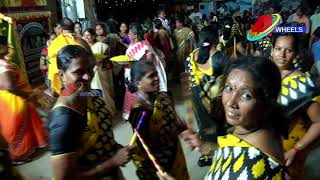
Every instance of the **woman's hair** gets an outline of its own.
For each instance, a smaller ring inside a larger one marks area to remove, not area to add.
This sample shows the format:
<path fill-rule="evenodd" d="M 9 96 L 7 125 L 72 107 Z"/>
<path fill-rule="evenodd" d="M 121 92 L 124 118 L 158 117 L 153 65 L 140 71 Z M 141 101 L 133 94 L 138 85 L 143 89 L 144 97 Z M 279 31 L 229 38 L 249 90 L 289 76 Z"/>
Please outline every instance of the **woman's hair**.
<path fill-rule="evenodd" d="M 79 24 L 82 29 L 82 24 L 80 22 L 76 22 L 75 21 L 74 26 L 77 24 Z"/>
<path fill-rule="evenodd" d="M 101 26 L 101 28 L 102 28 L 104 33 L 108 33 L 109 31 L 109 27 L 105 24 L 100 22 L 96 24 L 95 27 L 97 26 Z"/>
<path fill-rule="evenodd" d="M 142 41 L 144 39 L 143 34 L 144 36 L 143 30 L 140 24 L 138 23 L 131 23 L 129 27 L 129 31 L 133 33 L 135 35 L 137 35 L 138 41 Z"/>
<path fill-rule="evenodd" d="M 297 34 L 295 33 L 275 33 L 272 38 L 272 44 L 274 48 L 276 43 L 276 42 L 279 37 L 288 36 L 292 37 L 294 41 L 293 47 L 296 52 L 297 53 L 298 53 L 299 47 L 299 38 Z"/>
<path fill-rule="evenodd" d="M 165 10 L 163 9 L 158 9 L 156 13 L 157 13 L 157 17 L 158 16 L 163 12 L 165 13 Z"/>
<path fill-rule="evenodd" d="M 177 16 L 176 21 L 179 21 L 184 27 L 186 24 L 185 18 L 181 15 L 179 16 Z"/>
<path fill-rule="evenodd" d="M 198 57 L 197 59 L 197 63 L 201 64 L 205 64 L 208 59 L 210 55 L 210 51 L 212 47 L 217 45 L 218 43 L 218 29 L 216 26 L 212 25 L 208 25 L 201 30 L 200 35 L 200 45 Z"/>
<path fill-rule="evenodd" d="M 86 32 L 90 33 L 93 37 L 93 42 L 96 42 L 96 37 L 97 35 L 94 29 L 93 28 L 89 28 L 87 29 L 83 32 L 83 36 L 85 32 Z"/>
<path fill-rule="evenodd" d="M 155 28 L 158 29 L 159 29 L 163 28 L 162 21 L 159 19 L 154 19 L 153 22 Z"/>
<path fill-rule="evenodd" d="M 87 32 L 91 34 L 92 36 L 96 36 L 96 33 L 94 29 L 93 28 L 89 28 L 85 30 L 84 33 Z"/>
<path fill-rule="evenodd" d="M 131 78 L 130 79 L 126 79 L 126 83 L 128 87 L 128 90 L 132 93 L 133 93 L 139 90 L 138 89 L 135 85 L 136 80 L 137 81 L 140 81 L 147 73 L 149 69 L 146 67 L 153 67 L 154 69 L 154 65 L 152 61 L 142 59 L 137 62 L 135 62 L 131 69 L 130 74 Z"/>
<path fill-rule="evenodd" d="M 62 26 L 61 20 L 55 22 L 55 27 L 60 26 Z"/>
<path fill-rule="evenodd" d="M 60 23 L 60 24 L 64 31 L 65 30 L 74 31 L 74 25 L 73 21 L 69 18 L 63 18 Z"/>
<path fill-rule="evenodd" d="M 48 34 L 47 32 L 47 37 L 46 37 L 48 41 L 51 37 L 51 36 L 55 35 L 56 36 L 55 32 L 50 32 Z"/>
<path fill-rule="evenodd" d="M 70 64 L 71 64 L 73 59 L 77 58 L 81 58 L 80 57 L 88 60 L 89 61 L 94 60 L 93 56 L 90 52 L 86 51 L 83 47 L 76 45 L 68 45 L 59 50 L 57 57 L 57 65 L 58 69 L 63 71 L 64 72 L 68 69 Z"/>
<path fill-rule="evenodd" d="M 126 22 L 121 22 L 119 25 L 119 30 L 122 24 L 125 24 L 127 27 L 127 31 L 129 30 L 128 26 Z M 127 33 L 128 32 L 126 32 L 126 33 Z"/>
<path fill-rule="evenodd" d="M 267 58 L 263 57 L 244 56 L 237 60 L 230 63 L 225 70 L 225 77 L 227 77 L 232 70 L 236 69 L 245 71 L 250 74 L 255 84 L 257 93 L 257 98 L 263 102 L 270 108 L 271 112 L 267 114 L 269 115 L 268 120 L 271 121 L 270 124 L 271 127 L 274 128 L 277 134 L 282 136 L 287 137 L 288 129 L 288 121 L 283 110 L 281 106 L 277 101 L 281 88 L 281 76 L 280 72 L 275 64 Z"/>

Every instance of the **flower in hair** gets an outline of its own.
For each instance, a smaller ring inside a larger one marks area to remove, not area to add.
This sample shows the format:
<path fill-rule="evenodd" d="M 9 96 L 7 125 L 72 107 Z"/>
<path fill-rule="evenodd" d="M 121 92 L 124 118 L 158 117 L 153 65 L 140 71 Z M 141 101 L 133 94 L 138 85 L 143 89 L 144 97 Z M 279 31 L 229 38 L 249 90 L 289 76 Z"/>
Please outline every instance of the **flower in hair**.
<path fill-rule="evenodd" d="M 204 42 L 203 44 L 203 48 L 204 47 L 210 46 L 210 43 L 206 42 Z"/>

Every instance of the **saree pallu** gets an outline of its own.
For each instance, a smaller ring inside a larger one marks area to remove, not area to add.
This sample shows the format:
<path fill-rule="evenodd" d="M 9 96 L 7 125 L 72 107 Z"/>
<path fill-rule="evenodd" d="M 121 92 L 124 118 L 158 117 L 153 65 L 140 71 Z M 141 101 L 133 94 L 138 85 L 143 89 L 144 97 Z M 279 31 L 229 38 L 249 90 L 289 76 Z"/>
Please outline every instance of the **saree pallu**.
<path fill-rule="evenodd" d="M 192 30 L 186 27 L 181 28 L 183 29 L 177 29 L 174 31 L 174 35 L 176 40 L 177 46 L 177 50 L 176 55 L 177 53 L 177 68 L 180 68 L 179 72 L 183 72 L 184 66 L 183 66 L 187 57 L 192 51 L 194 49 L 190 49 L 190 42 L 191 44 L 194 40 L 194 34 Z"/>
<path fill-rule="evenodd" d="M 320 92 L 316 86 L 309 72 L 301 74 L 295 75 L 291 75 L 283 79 L 282 82 L 281 93 L 278 99 L 278 101 L 283 107 L 288 117 L 290 117 L 291 121 L 289 125 L 289 130 L 288 139 L 283 139 L 283 143 L 284 151 L 286 152 L 290 150 L 301 140 L 308 130 L 311 124 L 310 120 L 308 119 L 305 111 L 308 105 L 313 102 L 320 102 L 319 96 Z M 304 164 L 307 154 L 308 156 L 309 147 L 303 151 L 297 154 L 293 163 L 289 168 L 289 172 L 291 177 L 295 179 L 302 179 Z"/>
<path fill-rule="evenodd" d="M 35 152 L 36 152 L 37 148 L 47 146 L 47 133 L 43 123 L 35 108 L 31 102 L 29 102 L 24 98 L 14 94 L 9 91 L 5 90 L 6 86 L 5 83 L 0 81 L 0 126 L 1 132 L 4 137 L 9 145 L 10 156 L 13 161 L 21 161 L 28 160 L 27 158 Z M 16 64 L 0 60 L 0 73 L 10 73 L 16 86 L 22 91 L 32 94 L 32 90 L 25 77 L 22 72 Z"/>
<path fill-rule="evenodd" d="M 36 148 L 45 147 L 47 144 L 47 134 L 44 126 L 42 121 L 35 108 L 32 104 L 25 99 L 21 97 L 11 93 L 5 90 L 0 90 L 0 125 L 2 133 L 9 145 L 9 149 L 12 160 L 17 161 L 24 161 L 38 149 Z"/>
<path fill-rule="evenodd" d="M 101 62 L 97 63 L 96 64 L 94 68 L 94 74 L 93 78 L 91 82 L 91 88 L 94 89 L 101 89 L 102 91 L 104 102 L 105 100 L 106 108 L 108 109 L 112 116 L 116 113 L 116 109 L 115 104 L 113 97 L 114 97 L 114 92 L 113 87 L 114 89 L 113 82 L 113 71 L 112 67 L 104 67 L 108 65 L 107 64 L 106 60 L 104 60 L 106 62 Z M 96 55 L 101 55 L 105 54 L 108 48 L 108 45 L 104 43 L 98 42 L 96 42 L 92 47 L 91 45 L 92 52 Z"/>
<path fill-rule="evenodd" d="M 87 122 L 87 126 L 85 130 L 81 139 L 83 146 L 81 150 L 81 154 L 80 162 L 86 165 L 95 165 L 100 164 L 106 160 L 112 158 L 116 153 L 122 146 L 115 141 L 112 129 L 112 121 L 110 112 L 105 108 L 105 103 L 100 97 L 92 96 L 88 102 Z M 124 179 L 121 171 L 119 167 L 111 173 L 106 174 L 102 179 L 119 180 Z"/>
<path fill-rule="evenodd" d="M 112 121 L 110 112 L 106 109 L 104 100 L 100 97 L 94 95 L 101 93 L 101 91 L 97 90 L 90 90 L 88 96 L 87 113 L 86 120 L 86 124 L 81 136 L 81 147 L 79 147 L 79 162 L 82 166 L 91 168 L 96 166 L 113 157 L 115 154 L 122 146 L 117 143 L 114 139 L 112 128 Z M 96 178 L 98 179 L 109 180 L 120 180 L 124 179 L 121 171 L 119 167 L 110 172 L 105 174 L 101 177 Z M 63 103 L 58 102 L 55 107 L 56 108 L 62 106 L 69 108 Z"/>
<path fill-rule="evenodd" d="M 275 180 L 285 180 L 285 166 L 280 163 L 277 159 L 261 151 L 255 147 L 243 140 L 232 134 L 227 135 L 219 138 L 218 139 L 219 148 L 214 152 L 213 161 L 205 180 L 221 179 L 240 180 L 252 180 L 256 179 Z"/>
<path fill-rule="evenodd" d="M 166 30 L 162 29 L 160 29 L 155 35 L 154 40 L 155 38 L 155 43 L 156 47 L 157 47 L 163 52 L 165 56 L 165 60 L 166 64 L 169 64 L 170 58 L 170 51 L 171 53 L 170 45 L 170 41 L 169 36 Z"/>
<path fill-rule="evenodd" d="M 205 141 L 212 142 L 212 141 L 216 142 L 217 135 L 223 135 L 225 132 L 224 121 L 221 103 L 221 94 L 223 86 L 224 79 L 222 75 L 223 69 L 228 60 L 222 52 L 217 52 L 211 56 L 211 68 L 208 70 L 203 70 L 198 67 L 196 61 L 196 56 L 199 50 L 197 49 L 192 53 L 186 61 L 186 68 L 189 75 L 189 79 L 192 93 L 193 108 L 196 118 L 199 129 L 199 134 Z"/>
<path fill-rule="evenodd" d="M 141 136 L 163 169 L 174 177 L 179 180 L 188 180 L 189 176 L 183 151 L 178 137 L 179 129 L 177 126 L 177 116 L 174 109 L 174 104 L 171 98 L 165 93 L 160 92 L 157 96 L 153 109 L 153 110 L 140 106 L 131 110 L 129 121 L 135 129 L 143 112 L 147 112 L 143 123 L 139 131 Z M 158 179 L 156 174 L 157 170 L 156 170 L 142 146 L 140 142 L 135 142 L 138 146 L 138 153 L 133 156 L 133 162 L 137 169 L 136 173 L 139 179 Z"/>

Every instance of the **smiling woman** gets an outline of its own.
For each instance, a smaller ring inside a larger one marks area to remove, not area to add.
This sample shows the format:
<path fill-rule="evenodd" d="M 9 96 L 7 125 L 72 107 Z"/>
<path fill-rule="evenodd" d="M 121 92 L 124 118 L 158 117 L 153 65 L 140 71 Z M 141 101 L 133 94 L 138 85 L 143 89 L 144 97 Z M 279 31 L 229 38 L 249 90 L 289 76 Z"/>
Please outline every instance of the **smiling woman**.
<path fill-rule="evenodd" d="M 56 180 L 73 179 L 123 179 L 119 166 L 123 165 L 129 161 L 130 157 L 130 147 L 123 147 L 114 140 L 113 133 L 111 127 L 111 117 L 110 112 L 105 108 L 105 103 L 101 97 L 95 96 L 81 96 L 81 93 L 88 92 L 93 75 L 94 57 L 82 47 L 74 45 L 68 45 L 60 50 L 57 57 L 57 63 L 64 86 L 62 93 L 48 117 L 49 140 L 53 173 Z"/>
<path fill-rule="evenodd" d="M 282 150 L 281 137 L 286 137 L 287 133 L 287 122 L 281 107 L 277 102 L 277 98 L 281 87 L 281 77 L 279 71 L 274 63 L 264 58 L 251 57 L 245 56 L 236 61 L 232 62 L 225 72 L 226 81 L 222 96 L 222 101 L 225 111 L 226 120 L 234 129 L 233 133 L 225 136 L 218 137 L 218 148 L 214 153 L 211 167 L 205 179 L 265 179 L 285 179 L 285 174 L 284 155 Z M 200 138 L 186 131 L 182 133 L 183 139 L 188 142 L 191 147 L 197 147 L 196 144 L 201 144 Z"/>
<path fill-rule="evenodd" d="M 282 77 L 282 82 L 281 93 L 278 100 L 285 110 L 285 112 L 290 119 L 289 128 L 289 140 L 283 140 L 283 148 L 284 146 L 286 164 L 289 168 L 290 175 L 295 179 L 301 179 L 303 174 L 304 162 L 309 150 L 310 146 L 320 138 L 320 118 L 319 120 L 320 112 L 320 93 L 319 88 L 315 84 L 313 78 L 309 72 L 302 72 L 296 69 L 293 64 L 294 59 L 297 57 L 298 51 L 298 42 L 300 42 L 296 35 L 287 33 L 275 35 L 273 42 L 272 57 L 273 61 L 277 66 L 281 73 Z"/>
<path fill-rule="evenodd" d="M 219 147 L 216 151 L 213 159 L 213 163 L 207 177 L 221 178 L 227 175 L 231 179 L 238 177 L 242 177 L 245 179 L 275 179 L 284 179 L 285 172 L 284 167 L 284 159 L 281 144 L 280 136 L 286 136 L 286 118 L 280 114 L 283 114 L 280 107 L 276 102 L 280 87 L 281 78 L 276 66 L 271 62 L 263 58 L 245 57 L 237 61 L 233 62 L 227 70 L 225 74 L 227 78 L 222 96 L 222 101 L 225 111 L 226 121 L 235 128 L 233 133 L 223 137 L 219 137 L 218 141 Z M 226 163 L 229 163 L 233 170 L 231 171 L 221 166 Z M 241 165 L 237 163 L 240 158 L 244 159 Z M 259 166 L 258 163 L 264 163 L 266 166 Z M 255 155 L 252 154 L 253 150 Z M 239 149 L 241 152 L 237 152 Z"/>
<path fill-rule="evenodd" d="M 131 70 L 131 79 L 127 82 L 129 90 L 137 95 L 137 98 L 131 107 L 129 121 L 132 125 L 133 128 L 137 128 L 137 125 L 142 116 L 145 117 L 143 123 L 138 130 L 148 147 L 149 147 L 162 168 L 177 178 L 187 180 L 189 179 L 187 168 L 184 155 L 178 136 L 179 133 L 187 127 L 179 120 L 174 108 L 174 103 L 171 97 L 166 92 L 159 92 L 159 78 L 155 67 L 152 61 L 144 60 L 140 60 L 134 64 Z M 141 179 L 156 179 L 156 168 L 152 166 L 152 165 L 140 142 L 136 143 L 139 149 L 133 157 L 133 161 L 137 169 L 136 172 L 137 176 Z"/>

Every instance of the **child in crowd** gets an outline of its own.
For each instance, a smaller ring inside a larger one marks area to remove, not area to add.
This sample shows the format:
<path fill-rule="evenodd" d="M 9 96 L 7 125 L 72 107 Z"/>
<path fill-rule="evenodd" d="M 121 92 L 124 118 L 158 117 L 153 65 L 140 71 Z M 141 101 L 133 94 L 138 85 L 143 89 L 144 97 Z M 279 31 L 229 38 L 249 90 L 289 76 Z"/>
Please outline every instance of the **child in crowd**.
<path fill-rule="evenodd" d="M 55 33 L 48 33 L 47 38 L 47 42 L 46 47 L 45 47 L 41 50 L 40 59 L 40 69 L 42 73 L 43 78 L 45 79 L 45 83 L 46 83 L 48 87 L 50 87 L 48 83 L 49 83 L 47 76 L 48 68 L 48 52 L 47 48 L 57 36 L 56 35 Z"/>

